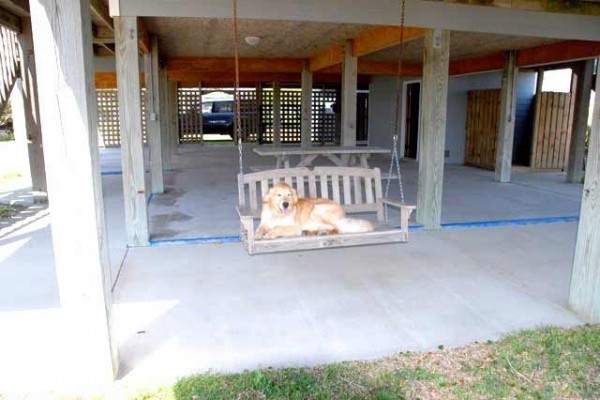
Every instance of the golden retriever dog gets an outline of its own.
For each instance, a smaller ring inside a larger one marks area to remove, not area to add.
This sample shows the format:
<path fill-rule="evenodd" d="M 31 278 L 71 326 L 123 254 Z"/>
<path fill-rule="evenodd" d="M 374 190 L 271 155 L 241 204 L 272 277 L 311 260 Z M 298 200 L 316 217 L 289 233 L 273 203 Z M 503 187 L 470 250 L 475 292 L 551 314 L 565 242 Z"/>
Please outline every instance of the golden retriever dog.
<path fill-rule="evenodd" d="M 295 189 L 285 183 L 276 183 L 262 199 L 263 205 L 260 224 L 255 233 L 256 239 L 272 239 L 281 237 L 300 236 L 304 234 L 312 235 L 346 233 L 357 233 L 373 231 L 374 227 L 369 221 L 364 220 L 347 218 L 341 205 L 333 201 L 322 198 L 299 198 Z"/>

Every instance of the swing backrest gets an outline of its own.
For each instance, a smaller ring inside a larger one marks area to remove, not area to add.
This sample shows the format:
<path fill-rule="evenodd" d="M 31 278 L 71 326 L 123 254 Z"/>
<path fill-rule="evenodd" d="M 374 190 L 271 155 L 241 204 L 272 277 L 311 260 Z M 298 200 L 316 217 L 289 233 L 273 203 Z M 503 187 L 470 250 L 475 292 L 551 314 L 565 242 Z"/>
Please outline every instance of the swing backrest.
<path fill-rule="evenodd" d="M 381 174 L 378 168 L 369 169 L 365 168 L 341 167 L 317 167 L 313 169 L 301 168 L 277 169 L 238 175 L 239 207 L 259 216 L 262 205 L 262 198 L 276 182 L 286 182 L 298 191 L 298 197 L 327 198 L 333 200 L 342 205 L 347 213 L 362 213 L 373 212 L 377 213 L 378 220 L 383 220 L 383 205 L 378 201 L 382 196 Z"/>

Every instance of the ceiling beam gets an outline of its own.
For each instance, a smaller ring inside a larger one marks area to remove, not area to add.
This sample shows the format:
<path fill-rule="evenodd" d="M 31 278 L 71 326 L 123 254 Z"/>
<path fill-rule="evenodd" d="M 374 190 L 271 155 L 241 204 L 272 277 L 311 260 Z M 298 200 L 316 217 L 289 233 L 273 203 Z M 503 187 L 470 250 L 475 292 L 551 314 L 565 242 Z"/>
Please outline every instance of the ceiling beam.
<path fill-rule="evenodd" d="M 309 67 L 312 72 L 324 69 L 333 66 L 338 65 L 342 63 L 343 55 L 343 46 L 336 44 L 316 54 L 310 58 L 309 63 Z"/>
<path fill-rule="evenodd" d="M 113 21 L 109 14 L 108 8 L 102 0 L 90 0 L 90 9 L 93 15 L 97 20 L 102 22 L 104 26 L 114 32 Z"/>
<path fill-rule="evenodd" d="M 565 41 L 558 43 L 520 50 L 517 57 L 517 66 L 521 68 L 528 67 L 565 62 L 594 58 L 600 56 L 600 42 L 582 41 Z"/>
<path fill-rule="evenodd" d="M 167 71 L 204 72 L 233 72 L 235 68 L 234 58 L 219 58 L 178 57 L 167 60 Z M 304 59 L 277 59 L 255 58 L 240 58 L 240 71 L 254 73 L 258 72 L 281 73 L 301 73 L 304 62 Z"/>
<path fill-rule="evenodd" d="M 204 86 L 211 86 L 216 87 L 223 86 L 232 87 L 235 77 L 233 72 L 210 72 L 188 71 L 168 71 L 168 77 L 170 81 L 189 82 L 202 82 Z M 240 74 L 240 81 L 249 84 L 253 85 L 259 82 L 270 82 L 275 81 L 291 83 L 299 83 L 301 80 L 301 74 L 297 73 L 271 73 L 267 72 L 253 73 L 246 72 Z M 313 75 L 313 83 L 341 83 L 341 74 L 328 74 L 318 73 Z M 360 74 L 358 79 L 359 83 L 368 83 L 369 77 Z"/>
<path fill-rule="evenodd" d="M 405 43 L 423 36 L 426 31 L 425 29 L 409 27 L 399 28 L 401 27 L 387 26 L 375 28 L 357 36 L 353 40 L 352 50 L 354 56 L 359 57 L 363 56 L 391 47 L 399 45 L 401 40 Z M 316 71 L 340 64 L 342 63 L 343 55 L 343 45 L 335 44 L 330 47 L 314 55 L 310 60 L 309 65 L 312 72 Z M 401 33 L 404 29 L 404 34 Z"/>
<path fill-rule="evenodd" d="M 140 52 L 143 54 L 149 54 L 151 51 L 151 47 L 149 34 L 143 19 L 141 18 L 137 18 L 138 26 L 138 37 Z"/>
<path fill-rule="evenodd" d="M 451 61 L 449 65 L 449 75 L 455 76 L 475 73 L 488 72 L 502 70 L 504 66 L 505 55 L 503 52 L 484 56 Z"/>
<path fill-rule="evenodd" d="M 11 13 L 19 17 L 30 17 L 29 6 L 29 2 L 26 0 L 0 0 L 0 7 L 5 9 Z"/>
<path fill-rule="evenodd" d="M 559 1 L 555 2 L 528 0 L 486 0 L 485 2 L 479 1 L 475 4 L 478 6 L 485 6 L 514 9 L 528 11 L 544 11 L 556 13 L 576 14 L 587 15 L 600 15 L 600 3 L 595 2 L 598 0 L 576 1 Z M 464 3 L 464 0 L 444 0 L 448 3 Z"/>
<path fill-rule="evenodd" d="M 20 17 L 7 10 L 3 8 L 0 8 L 0 25 L 8 29 L 16 32 L 21 34 L 21 21 Z"/>
<path fill-rule="evenodd" d="M 353 54 L 358 57 L 366 55 L 391 47 L 399 45 L 401 42 L 401 37 L 404 43 L 424 36 L 426 29 L 421 28 L 407 27 L 402 28 L 398 27 L 379 27 L 366 32 L 354 38 L 353 49 Z"/>
<path fill-rule="evenodd" d="M 473 32 L 561 39 L 596 40 L 600 37 L 600 27 L 597 16 L 567 14 L 539 11 L 528 11 L 511 8 L 488 7 L 463 4 L 454 4 L 441 1 L 429 1 L 407 0 L 405 26 Z M 399 23 L 401 2 L 397 0 L 352 0 L 352 7 L 348 6 L 348 0 L 329 0 L 325 1 L 313 0 L 246 0 L 239 3 L 238 16 L 242 19 L 303 21 L 395 26 Z M 185 17 L 218 18 L 232 18 L 231 4 L 222 0 L 170 0 L 111 0 L 110 12 L 112 16 Z"/>

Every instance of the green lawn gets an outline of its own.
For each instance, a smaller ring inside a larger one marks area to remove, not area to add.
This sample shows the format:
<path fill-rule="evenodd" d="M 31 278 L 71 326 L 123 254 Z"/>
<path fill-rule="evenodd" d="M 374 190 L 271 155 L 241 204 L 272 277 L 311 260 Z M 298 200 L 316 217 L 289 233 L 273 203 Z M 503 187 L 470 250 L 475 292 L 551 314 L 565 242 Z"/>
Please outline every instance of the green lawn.
<path fill-rule="evenodd" d="M 174 386 L 137 395 L 136 400 L 145 400 L 296 399 L 516 399 L 600 399 L 600 325 L 585 326 L 572 329 L 544 328 L 509 336 L 497 342 L 477 343 L 458 349 L 442 349 L 427 353 L 403 353 L 372 362 L 347 362 L 312 368 L 270 369 L 225 375 L 196 375 L 179 380 Z"/>

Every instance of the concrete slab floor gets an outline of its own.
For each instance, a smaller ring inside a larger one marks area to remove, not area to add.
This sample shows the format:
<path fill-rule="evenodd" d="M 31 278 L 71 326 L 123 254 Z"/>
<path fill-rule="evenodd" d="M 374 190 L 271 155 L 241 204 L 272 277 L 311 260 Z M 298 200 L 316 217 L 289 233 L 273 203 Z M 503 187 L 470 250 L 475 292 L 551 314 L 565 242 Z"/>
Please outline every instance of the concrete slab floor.
<path fill-rule="evenodd" d="M 303 365 L 358 358 L 371 358 L 407 349 L 427 349 L 442 344 L 447 346 L 494 338 L 513 330 L 544 324 L 570 325 L 582 322 L 566 308 L 576 223 L 459 231 L 416 232 L 409 244 L 248 257 L 239 244 L 141 248 L 126 250 L 121 176 L 107 175 L 102 177 L 113 281 L 122 271 L 115 290 L 114 322 L 115 336 L 121 352 L 121 385 L 158 384 L 188 373 L 209 370 L 227 371 L 260 366 Z M 69 368 L 70 330 L 61 309 L 53 258 L 49 212 L 43 205 L 0 233 L 0 389 L 30 390 L 34 380 L 38 388 L 52 388 L 78 378 Z M 150 208 L 154 228 L 166 238 L 205 235 L 235 235 L 239 231 L 234 209 L 235 197 L 236 154 L 234 147 L 182 146 L 174 159 L 175 170 L 166 174 L 168 195 L 153 198 Z M 581 186 L 563 184 L 561 174 L 515 174 L 513 185 L 494 184 L 489 171 L 453 166 L 447 168 L 444 198 L 444 221 L 450 221 L 569 215 L 578 213 Z M 403 161 L 407 199 L 414 202 L 416 182 L 416 164 Z M 104 171 L 119 171 L 120 156 L 117 150 L 103 151 L 101 161 Z M 257 158 L 246 148 L 247 165 L 270 166 L 273 160 Z M 15 188 L 0 194 L 4 198 L 27 197 L 27 188 Z M 372 165 L 387 168 L 385 159 L 374 159 Z"/>
<path fill-rule="evenodd" d="M 417 232 L 408 244 L 390 245 L 257 256 L 248 256 L 239 244 L 178 246 L 130 249 L 115 290 L 115 327 L 121 353 L 121 383 L 134 386 L 169 381 L 188 374 L 207 371 L 238 371 L 249 368 L 312 365 L 344 360 L 370 359 L 401 351 L 430 350 L 440 345 L 454 346 L 496 338 L 516 330 L 543 325 L 569 326 L 582 323 L 566 306 L 576 223 L 564 223 L 551 226 L 529 226 L 458 231 Z"/>
<path fill-rule="evenodd" d="M 182 145 L 173 160 L 174 170 L 165 173 L 166 193 L 153 196 L 149 206 L 151 238 L 155 240 L 237 235 L 239 231 L 239 221 L 235 210 L 237 199 L 237 174 L 239 170 L 237 149 L 231 145 Z M 566 184 L 564 173 L 540 173 L 514 172 L 512 183 L 503 184 L 493 181 L 493 172 L 464 166 L 448 165 L 445 170 L 442 211 L 442 222 L 449 223 L 529 218 L 541 218 L 578 215 L 580 206 L 582 185 Z M 402 161 L 403 185 L 407 203 L 416 204 L 417 176 L 417 162 L 410 160 Z M 252 151 L 252 144 L 244 147 L 245 171 L 251 171 L 251 167 L 266 168 L 274 166 L 274 159 L 256 156 Z M 104 171 L 119 170 L 120 157 L 117 149 L 109 149 L 102 152 Z M 376 166 L 386 173 L 389 167 L 389 156 L 374 156 L 371 161 L 371 166 Z M 390 197 L 399 198 L 398 182 L 393 180 L 390 190 Z M 105 176 L 105 180 L 120 180 L 120 176 Z M 392 211 L 390 219 L 399 218 Z"/>

